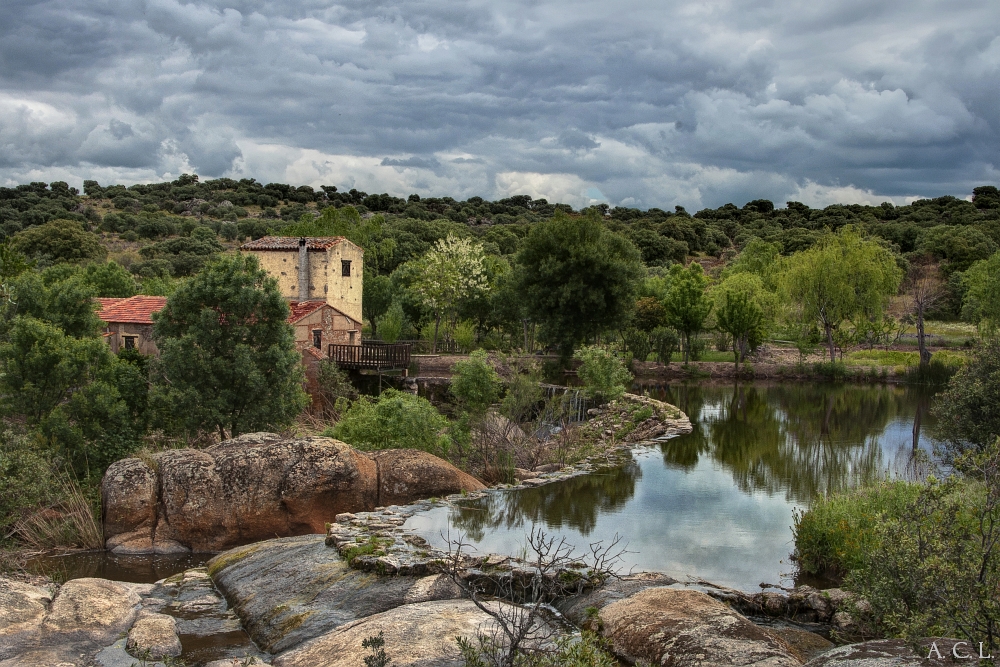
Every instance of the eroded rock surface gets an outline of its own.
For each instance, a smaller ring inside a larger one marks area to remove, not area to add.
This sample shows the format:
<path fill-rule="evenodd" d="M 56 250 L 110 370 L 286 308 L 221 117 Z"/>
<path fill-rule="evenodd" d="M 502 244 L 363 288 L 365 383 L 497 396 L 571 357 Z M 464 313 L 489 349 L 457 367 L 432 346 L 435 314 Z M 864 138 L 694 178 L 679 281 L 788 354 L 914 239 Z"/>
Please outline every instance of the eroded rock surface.
<path fill-rule="evenodd" d="M 727 606 L 700 592 L 660 587 L 648 588 L 626 598 L 611 603 L 599 610 L 600 630 L 610 641 L 614 654 L 630 663 L 642 660 L 648 663 L 673 667 L 703 665 L 730 665 L 768 667 L 796 667 L 802 663 L 795 658 L 786 643 L 748 620 Z"/>
<path fill-rule="evenodd" d="M 53 597 L 50 588 L 32 585 L 6 578 L 0 577 L 0 660 L 13 656 L 21 648 L 38 641 L 40 637 L 41 625 Z"/>
<path fill-rule="evenodd" d="M 914 650 L 909 642 L 900 639 L 871 641 L 841 646 L 830 650 L 812 659 L 804 667 L 939 667 L 943 665 L 978 664 L 977 659 L 970 657 L 978 655 L 978 646 L 966 644 L 958 645 L 957 650 L 960 656 L 971 656 L 960 659 L 955 659 L 953 651 L 958 640 L 942 638 L 929 638 L 918 641 L 920 652 Z"/>
<path fill-rule="evenodd" d="M 125 459 L 110 465 L 101 484 L 107 547 L 117 553 L 171 553 L 188 550 L 218 551 L 272 537 L 324 533 L 324 525 L 340 513 L 369 510 L 385 504 L 413 501 L 423 497 L 483 489 L 479 482 L 443 460 L 423 452 L 389 450 L 373 455 L 364 454 L 337 440 L 321 437 L 287 439 L 266 432 L 241 436 L 204 450 L 172 450 L 156 455 L 154 469 L 139 459 Z"/>
<path fill-rule="evenodd" d="M 260 647 L 273 653 L 280 652 L 347 623 L 406 604 L 459 597 L 460 591 L 451 581 L 440 575 L 421 577 L 402 576 L 390 577 L 351 569 L 335 549 L 325 547 L 324 536 L 301 536 L 270 540 L 234 549 L 219 555 L 209 563 L 209 571 L 239 617 L 247 631 Z"/>
<path fill-rule="evenodd" d="M 459 654 L 456 637 L 474 638 L 481 627 L 491 619 L 469 600 L 446 600 L 404 605 L 339 627 L 274 659 L 274 667 L 356 667 L 362 660 L 359 650 L 364 639 L 383 631 L 388 655 L 395 667 L 462 667 L 464 663 Z"/>
<path fill-rule="evenodd" d="M 141 599 L 133 590 L 116 582 L 94 578 L 82 578 L 68 581 L 63 585 L 51 606 L 51 610 L 42 623 L 42 633 L 45 638 L 56 634 L 60 640 L 99 644 L 109 644 L 130 627 L 135 618 Z"/>
<path fill-rule="evenodd" d="M 143 655 L 146 651 L 150 657 L 156 659 L 178 656 L 182 653 L 181 643 L 176 631 L 176 622 L 174 618 L 168 615 L 157 613 L 144 613 L 135 623 L 129 631 L 126 645 L 126 649 L 135 655 Z"/>

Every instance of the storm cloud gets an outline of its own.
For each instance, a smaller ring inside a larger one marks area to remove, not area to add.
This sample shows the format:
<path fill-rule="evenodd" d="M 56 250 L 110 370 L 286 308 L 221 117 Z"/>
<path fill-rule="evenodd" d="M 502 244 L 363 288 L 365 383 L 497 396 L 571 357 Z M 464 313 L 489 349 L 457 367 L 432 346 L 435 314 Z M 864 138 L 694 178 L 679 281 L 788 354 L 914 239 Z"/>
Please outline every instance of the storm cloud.
<path fill-rule="evenodd" d="M 176 178 L 182 172 L 359 189 L 405 195 L 497 198 L 521 193 L 580 206 L 602 200 L 614 205 L 701 208 L 763 197 L 809 203 L 904 201 L 921 196 L 967 195 L 975 185 L 1000 182 L 1000 13 L 990 0 L 829 0 L 821 4 L 782 0 L 540 1 L 353 0 L 336 4 L 314 0 L 47 0 L 6 0 L 0 4 L 0 184 L 52 180 L 134 183 Z"/>

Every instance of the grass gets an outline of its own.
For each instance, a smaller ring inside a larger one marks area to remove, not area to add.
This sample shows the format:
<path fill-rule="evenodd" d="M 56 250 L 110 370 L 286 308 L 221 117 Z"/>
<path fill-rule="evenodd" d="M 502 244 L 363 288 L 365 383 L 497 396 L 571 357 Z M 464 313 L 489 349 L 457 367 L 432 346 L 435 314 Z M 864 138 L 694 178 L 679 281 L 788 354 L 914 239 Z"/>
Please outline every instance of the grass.
<path fill-rule="evenodd" d="M 720 352 L 716 350 L 706 350 L 702 352 L 698 361 L 703 362 L 719 362 L 734 363 L 735 360 L 733 352 L 729 351 L 724 352 Z M 671 358 L 671 362 L 683 362 L 683 353 L 675 352 Z"/>
<path fill-rule="evenodd" d="M 104 541 L 102 528 L 94 513 L 91 503 L 86 497 L 79 484 L 69 477 L 65 477 L 58 483 L 60 487 L 57 502 L 35 510 L 28 514 L 14 525 L 13 533 L 26 547 L 39 550 L 76 547 L 88 549 L 104 549 Z"/>
<path fill-rule="evenodd" d="M 880 514 L 899 516 L 906 505 L 916 499 L 923 485 L 902 481 L 882 481 L 874 485 L 838 494 L 819 500 L 808 511 L 795 513 L 793 529 L 796 556 L 800 569 L 807 574 L 840 577 L 862 566 L 864 555 L 874 549 L 877 520 Z"/>
<path fill-rule="evenodd" d="M 874 367 L 890 367 L 895 369 L 897 373 L 904 373 L 907 369 L 919 366 L 919 352 L 912 352 L 896 350 L 861 350 L 848 353 L 846 357 L 846 363 L 851 366 Z M 931 364 L 938 363 L 946 367 L 957 368 L 964 364 L 967 358 L 964 353 L 947 350 L 941 350 L 934 353 L 931 358 Z"/>

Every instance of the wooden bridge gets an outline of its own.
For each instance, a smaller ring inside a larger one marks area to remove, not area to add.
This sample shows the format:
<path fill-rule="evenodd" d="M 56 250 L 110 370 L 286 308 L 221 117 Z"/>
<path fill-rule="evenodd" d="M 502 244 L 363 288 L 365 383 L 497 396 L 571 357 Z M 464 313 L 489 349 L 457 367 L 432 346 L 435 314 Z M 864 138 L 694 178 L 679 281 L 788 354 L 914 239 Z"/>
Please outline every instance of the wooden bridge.
<path fill-rule="evenodd" d="M 410 365 L 411 344 L 363 342 L 359 345 L 331 344 L 327 347 L 329 359 L 336 363 L 341 368 L 353 370 L 376 370 L 380 372 L 406 370 Z"/>

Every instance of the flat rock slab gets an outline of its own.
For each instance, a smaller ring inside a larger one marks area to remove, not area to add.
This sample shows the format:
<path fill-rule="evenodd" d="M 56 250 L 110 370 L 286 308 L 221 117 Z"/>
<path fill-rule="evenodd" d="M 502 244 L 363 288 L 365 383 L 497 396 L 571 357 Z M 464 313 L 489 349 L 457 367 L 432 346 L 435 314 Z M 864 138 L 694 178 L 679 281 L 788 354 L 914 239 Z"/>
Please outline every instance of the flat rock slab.
<path fill-rule="evenodd" d="M 451 581 L 440 575 L 421 577 L 400 576 L 388 577 L 351 569 L 335 549 L 326 547 L 324 536 L 301 536 L 270 540 L 234 549 L 219 555 L 209 563 L 209 572 L 258 646 L 273 653 L 286 650 L 347 623 L 409 603 L 458 598 L 461 592 Z"/>
<path fill-rule="evenodd" d="M 82 578 L 68 581 L 62 587 L 52 603 L 50 612 L 42 624 L 43 641 L 68 641 L 87 642 L 100 645 L 109 645 L 131 626 L 141 601 L 140 596 L 130 588 L 109 580 L 93 578 Z"/>
<path fill-rule="evenodd" d="M 830 650 L 812 659 L 804 667 L 940 667 L 944 665 L 978 665 L 978 645 L 955 644 L 961 640 L 942 638 L 930 638 L 917 641 L 919 650 L 915 650 L 908 641 L 897 639 L 872 641 L 841 646 Z M 955 659 L 953 651 L 956 647 L 959 656 L 975 656 L 977 659 Z"/>
<path fill-rule="evenodd" d="M 463 667 L 465 663 L 460 657 L 456 637 L 474 638 L 481 627 L 490 622 L 491 618 L 468 600 L 446 600 L 406 605 L 341 626 L 297 648 L 283 654 L 273 660 L 274 667 L 357 667 L 362 661 L 364 653 L 361 647 L 363 640 L 380 632 L 384 633 L 385 649 L 393 667 Z"/>
<path fill-rule="evenodd" d="M 7 578 L 0 577 L 0 660 L 13 656 L 21 648 L 35 643 L 39 640 L 41 625 L 53 597 L 51 590 L 45 587 L 31 585 Z"/>
<path fill-rule="evenodd" d="M 802 664 L 784 641 L 757 626 L 727 606 L 700 592 L 658 587 L 643 590 L 631 596 L 611 603 L 599 611 L 601 631 L 610 640 L 612 652 L 631 664 L 641 661 L 665 667 L 720 665 L 767 667 L 797 667 Z"/>
<path fill-rule="evenodd" d="M 156 659 L 179 656 L 183 650 L 177 633 L 176 620 L 172 617 L 164 614 L 154 613 L 144 613 L 135 623 L 129 631 L 127 640 L 126 649 L 134 655 L 140 655 L 148 651 L 149 657 Z"/>

